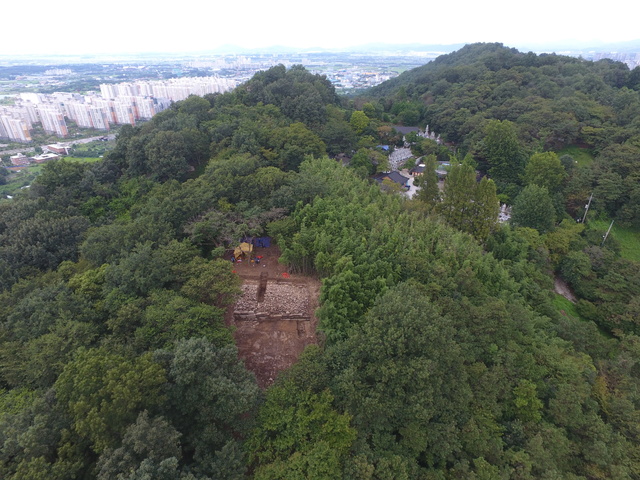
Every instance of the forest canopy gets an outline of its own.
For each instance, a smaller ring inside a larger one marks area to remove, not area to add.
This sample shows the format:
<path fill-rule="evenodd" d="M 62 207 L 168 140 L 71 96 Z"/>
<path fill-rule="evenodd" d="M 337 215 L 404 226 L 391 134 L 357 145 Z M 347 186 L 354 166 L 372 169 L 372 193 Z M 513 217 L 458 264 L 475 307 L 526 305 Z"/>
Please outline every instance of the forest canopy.
<path fill-rule="evenodd" d="M 520 52 L 497 44 L 472 44 L 353 98 L 339 97 L 328 80 L 299 66 L 270 68 L 229 93 L 187 98 L 139 126 L 121 128 L 116 145 L 99 163 L 81 164 L 61 160 L 46 164 L 31 188 L 0 204 L 0 477 L 8 479 L 371 479 L 639 479 L 638 422 L 640 403 L 640 264 L 612 237 L 603 241 L 602 223 L 614 220 L 636 235 L 640 226 L 640 74 L 619 63 Z M 223 314 L 240 296 L 241 280 L 223 254 L 242 237 L 270 235 L 290 273 L 320 278 L 319 341 L 263 391 L 241 360 Z M 371 177 L 390 168 L 387 151 L 406 144 L 426 169 L 415 198 Z M 443 141 L 399 133 L 399 125 L 431 128 Z M 562 279 L 576 295 L 573 303 L 553 295 L 553 284 Z M 511 222 L 498 223 L 500 202 L 512 208 Z M 434 168 L 447 163 L 446 180 L 439 184 Z M 589 161 L 578 162 L 568 152 L 588 152 Z M 593 192 L 588 216 L 583 208 Z"/>

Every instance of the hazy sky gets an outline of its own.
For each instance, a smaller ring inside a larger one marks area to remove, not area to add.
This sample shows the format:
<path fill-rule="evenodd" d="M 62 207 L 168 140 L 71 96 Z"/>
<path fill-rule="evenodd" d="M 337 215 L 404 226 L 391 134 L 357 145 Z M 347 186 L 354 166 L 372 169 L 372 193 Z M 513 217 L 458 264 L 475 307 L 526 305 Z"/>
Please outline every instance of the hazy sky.
<path fill-rule="evenodd" d="M 305 47 L 345 47 L 375 42 L 400 44 L 416 42 L 434 44 L 485 42 L 500 42 L 508 46 L 518 47 L 575 40 L 590 43 L 625 41 L 640 38 L 637 24 L 640 12 L 640 3 L 630 0 L 593 1 L 541 0 L 526 3 L 502 0 L 461 0 L 450 2 L 430 2 L 425 0 L 381 1 L 326 0 L 306 2 L 298 0 L 219 0 L 211 1 L 179 0 L 175 1 L 117 0 L 90 2 L 83 0 L 35 0 L 29 1 L 7 0 L 0 9 L 3 19 L 0 25 L 0 55 L 23 54 L 49 54 L 167 52 L 203 50 L 228 44 L 254 48 L 277 45 Z"/>

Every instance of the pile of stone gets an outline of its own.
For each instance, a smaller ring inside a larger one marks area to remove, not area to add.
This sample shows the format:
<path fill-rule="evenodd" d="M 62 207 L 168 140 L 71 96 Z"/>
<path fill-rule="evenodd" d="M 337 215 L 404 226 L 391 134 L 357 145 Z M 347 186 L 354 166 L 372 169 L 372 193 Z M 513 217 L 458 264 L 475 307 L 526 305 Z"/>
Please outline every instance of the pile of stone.
<path fill-rule="evenodd" d="M 264 301 L 258 304 L 258 311 L 273 314 L 280 314 L 284 315 L 293 314 L 306 314 L 309 306 L 308 292 L 305 286 L 285 283 L 280 284 L 274 283 L 269 283 L 266 290 Z"/>
<path fill-rule="evenodd" d="M 264 313 L 270 315 L 307 315 L 309 306 L 308 292 L 306 286 L 287 283 L 281 283 L 269 282 L 262 302 L 257 301 L 258 283 L 246 282 L 242 286 L 242 295 L 236 304 L 234 310 L 236 312 L 247 312 Z"/>
<path fill-rule="evenodd" d="M 255 312 L 257 308 L 257 290 L 258 286 L 257 283 L 251 283 L 245 282 L 242 286 L 242 294 L 240 298 L 236 304 L 234 310 L 237 311 L 246 311 Z"/>

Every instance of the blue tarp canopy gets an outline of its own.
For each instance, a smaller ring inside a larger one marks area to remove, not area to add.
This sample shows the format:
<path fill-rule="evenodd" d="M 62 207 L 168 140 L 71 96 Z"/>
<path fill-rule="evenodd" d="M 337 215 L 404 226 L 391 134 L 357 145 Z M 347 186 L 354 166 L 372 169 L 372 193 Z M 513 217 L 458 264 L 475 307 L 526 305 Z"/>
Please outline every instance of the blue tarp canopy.
<path fill-rule="evenodd" d="M 254 247 L 259 247 L 266 248 L 271 246 L 271 237 L 270 237 L 264 236 L 266 237 L 246 237 L 242 239 L 242 243 L 243 242 L 251 243 Z"/>

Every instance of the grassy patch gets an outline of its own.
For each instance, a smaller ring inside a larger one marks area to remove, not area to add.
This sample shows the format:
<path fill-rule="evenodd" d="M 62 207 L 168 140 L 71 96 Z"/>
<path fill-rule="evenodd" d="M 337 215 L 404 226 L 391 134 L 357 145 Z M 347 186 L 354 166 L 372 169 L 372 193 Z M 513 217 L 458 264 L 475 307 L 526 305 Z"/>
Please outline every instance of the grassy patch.
<path fill-rule="evenodd" d="M 97 162 L 102 160 L 102 158 L 94 157 L 65 157 L 65 161 L 66 160 L 70 162 L 88 163 L 92 163 Z"/>
<path fill-rule="evenodd" d="M 556 152 L 559 157 L 566 155 L 570 155 L 576 161 L 578 166 L 590 166 L 594 159 L 592 155 L 591 150 L 586 148 L 582 148 L 575 145 L 573 145 Z"/>
<path fill-rule="evenodd" d="M 0 185 L 0 194 L 5 195 L 13 195 L 24 186 L 31 184 L 38 174 L 40 174 L 45 164 L 33 164 L 23 169 L 18 173 L 13 174 L 8 177 L 8 182 L 4 185 Z M 80 157 L 64 157 L 65 162 L 66 161 L 77 163 L 89 163 L 101 161 L 103 159 L 91 157 L 86 158 Z"/>
<path fill-rule="evenodd" d="M 32 182 L 36 175 L 32 173 L 28 173 L 25 171 L 23 171 L 19 174 L 10 176 L 8 182 L 4 185 L 0 185 L 0 195 L 13 195 L 23 187 L 30 184 Z"/>
<path fill-rule="evenodd" d="M 629 227 L 623 227 L 614 223 L 613 227 L 610 234 L 620 245 L 621 249 L 620 253 L 622 257 L 635 261 L 640 262 L 640 230 Z M 587 220 L 587 223 L 593 228 L 595 228 L 604 232 L 609 228 L 610 222 L 609 220 Z"/>
<path fill-rule="evenodd" d="M 578 319 L 583 320 L 577 311 L 575 305 L 570 301 L 561 295 L 557 294 L 556 293 L 553 303 L 557 310 L 562 314 Z"/>
<path fill-rule="evenodd" d="M 614 338 L 611 332 L 601 326 L 599 326 L 595 323 L 580 316 L 574 304 L 561 295 L 560 294 L 556 294 L 553 301 L 554 306 L 561 315 L 580 321 L 590 323 L 596 326 L 599 333 L 604 337 L 608 339 Z"/>

